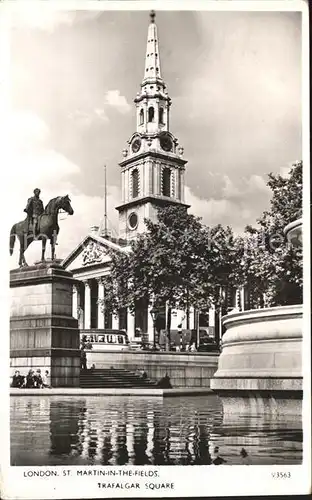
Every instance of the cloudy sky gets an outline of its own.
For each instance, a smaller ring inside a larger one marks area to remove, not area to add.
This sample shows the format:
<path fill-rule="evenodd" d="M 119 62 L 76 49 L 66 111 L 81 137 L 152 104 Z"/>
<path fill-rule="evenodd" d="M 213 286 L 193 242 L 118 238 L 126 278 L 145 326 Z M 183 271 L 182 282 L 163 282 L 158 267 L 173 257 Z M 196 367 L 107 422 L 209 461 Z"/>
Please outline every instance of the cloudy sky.
<path fill-rule="evenodd" d="M 186 201 L 192 205 L 191 211 L 200 216 L 209 225 L 220 223 L 231 225 L 235 231 L 241 231 L 246 224 L 252 224 L 268 205 L 269 193 L 266 187 L 266 174 L 270 172 L 286 172 L 293 161 L 301 158 L 301 14 L 294 12 L 225 12 L 159 11 L 156 16 L 160 45 L 162 72 L 173 102 L 171 110 L 171 130 L 184 148 L 188 162 L 186 174 Z M 122 157 L 122 150 L 135 129 L 134 98 L 142 81 L 149 15 L 147 11 L 47 11 L 37 8 L 32 10 L 28 8 L 12 13 L 10 35 L 12 108 L 10 128 L 14 146 L 8 174 L 15 183 L 14 199 L 9 216 L 11 224 L 22 219 L 25 202 L 36 186 L 41 188 L 44 202 L 55 196 L 69 193 L 76 215 L 61 221 L 58 257 L 65 257 L 85 235 L 92 224 L 99 224 L 103 215 L 103 165 L 107 164 L 109 220 L 117 230 L 117 213 L 113 208 L 120 203 L 120 173 L 118 163 Z"/>

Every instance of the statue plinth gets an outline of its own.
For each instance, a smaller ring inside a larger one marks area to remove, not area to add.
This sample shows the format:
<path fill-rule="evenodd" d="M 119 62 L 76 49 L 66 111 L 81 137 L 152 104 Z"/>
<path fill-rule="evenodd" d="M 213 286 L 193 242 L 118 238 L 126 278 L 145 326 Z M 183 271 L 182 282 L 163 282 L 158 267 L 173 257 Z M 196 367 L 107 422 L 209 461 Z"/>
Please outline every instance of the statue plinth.
<path fill-rule="evenodd" d="M 66 271 L 58 262 L 38 262 L 33 266 L 15 269 L 10 272 L 11 305 L 10 332 L 10 364 L 11 376 L 17 369 L 25 376 L 31 367 L 34 371 L 40 368 L 42 373 L 48 369 L 51 379 L 51 386 L 56 387 L 79 387 L 80 363 L 79 336 L 78 322 L 72 315 L 72 287 L 76 281 L 70 272 Z"/>

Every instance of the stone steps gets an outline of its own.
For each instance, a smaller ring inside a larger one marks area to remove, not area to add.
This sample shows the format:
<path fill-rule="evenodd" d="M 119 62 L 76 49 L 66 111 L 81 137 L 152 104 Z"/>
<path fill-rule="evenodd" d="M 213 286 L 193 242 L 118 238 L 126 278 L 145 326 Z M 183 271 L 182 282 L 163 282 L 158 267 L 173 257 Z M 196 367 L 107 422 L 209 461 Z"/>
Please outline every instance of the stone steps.
<path fill-rule="evenodd" d="M 114 369 L 110 368 L 110 369 L 81 370 L 80 377 L 80 387 L 83 388 L 138 388 L 155 387 L 155 383 L 148 379 L 143 379 L 137 374 L 124 369 Z"/>

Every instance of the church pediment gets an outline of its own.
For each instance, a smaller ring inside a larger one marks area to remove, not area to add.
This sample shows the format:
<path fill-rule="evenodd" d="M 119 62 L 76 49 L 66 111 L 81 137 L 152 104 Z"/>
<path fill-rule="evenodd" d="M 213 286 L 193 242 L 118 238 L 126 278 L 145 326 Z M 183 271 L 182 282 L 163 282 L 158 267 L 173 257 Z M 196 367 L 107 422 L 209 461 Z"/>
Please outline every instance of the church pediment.
<path fill-rule="evenodd" d="M 99 243 L 91 240 L 88 243 L 83 250 L 81 254 L 82 264 L 84 266 L 91 265 L 102 262 L 107 261 L 107 257 L 109 257 L 107 250 L 107 249 L 103 248 Z"/>
<path fill-rule="evenodd" d="M 88 235 L 71 253 L 70 255 L 63 260 L 62 265 L 69 270 L 79 269 L 101 264 L 106 265 L 111 261 L 110 253 L 112 250 L 123 252 L 128 250 L 128 247 L 123 247 L 105 238 L 94 235 Z"/>

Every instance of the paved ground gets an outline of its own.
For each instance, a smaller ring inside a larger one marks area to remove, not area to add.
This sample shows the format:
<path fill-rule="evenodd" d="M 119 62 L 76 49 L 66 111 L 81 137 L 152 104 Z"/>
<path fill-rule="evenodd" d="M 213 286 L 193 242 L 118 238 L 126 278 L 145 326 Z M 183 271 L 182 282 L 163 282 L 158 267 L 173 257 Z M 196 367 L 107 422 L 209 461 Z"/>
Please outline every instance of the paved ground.
<path fill-rule="evenodd" d="M 80 396 L 101 396 L 105 395 L 114 396 L 148 396 L 163 397 L 187 395 L 196 396 L 194 395 L 213 394 L 212 390 L 208 388 L 197 388 L 192 387 L 188 388 L 165 389 L 151 388 L 117 388 L 90 388 L 86 389 L 78 388 L 67 388 L 33 389 L 26 389 L 10 388 L 10 395 L 13 396 L 31 396 L 29 395 L 40 396 L 65 395 Z"/>

